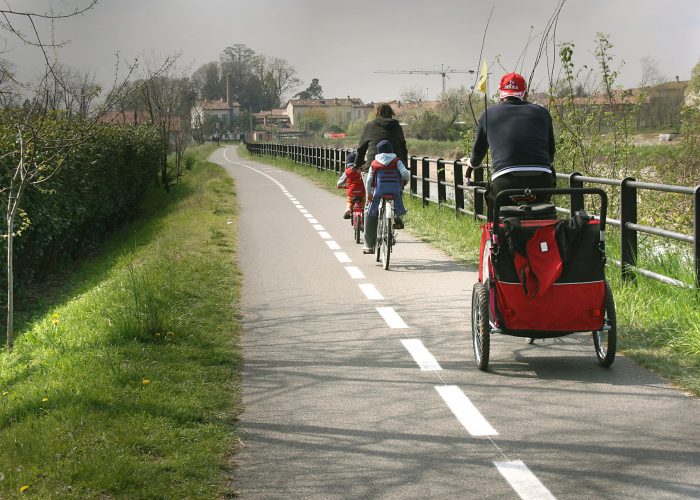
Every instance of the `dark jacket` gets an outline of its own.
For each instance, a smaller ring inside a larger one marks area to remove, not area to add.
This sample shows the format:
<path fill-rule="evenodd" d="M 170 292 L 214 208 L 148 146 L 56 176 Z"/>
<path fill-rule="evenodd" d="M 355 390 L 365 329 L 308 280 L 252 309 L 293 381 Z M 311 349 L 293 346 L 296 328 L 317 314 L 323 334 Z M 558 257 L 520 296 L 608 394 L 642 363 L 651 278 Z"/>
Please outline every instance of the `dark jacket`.
<path fill-rule="evenodd" d="M 372 122 L 365 124 L 357 150 L 356 164 L 361 165 L 360 169 L 364 172 L 368 170 L 371 163 L 374 159 L 376 154 L 376 144 L 382 140 L 388 140 L 393 146 L 394 152 L 405 165 L 408 165 L 407 150 L 406 143 L 402 127 L 396 119 L 378 116 Z"/>
<path fill-rule="evenodd" d="M 488 108 L 479 119 L 475 141 L 470 160 L 473 166 L 479 166 L 483 160 L 489 147 L 491 148 L 493 174 L 504 171 L 546 169 L 554 173 L 552 166 L 555 152 L 555 142 L 551 115 L 544 107 L 514 98 L 505 100 L 499 104 Z"/>

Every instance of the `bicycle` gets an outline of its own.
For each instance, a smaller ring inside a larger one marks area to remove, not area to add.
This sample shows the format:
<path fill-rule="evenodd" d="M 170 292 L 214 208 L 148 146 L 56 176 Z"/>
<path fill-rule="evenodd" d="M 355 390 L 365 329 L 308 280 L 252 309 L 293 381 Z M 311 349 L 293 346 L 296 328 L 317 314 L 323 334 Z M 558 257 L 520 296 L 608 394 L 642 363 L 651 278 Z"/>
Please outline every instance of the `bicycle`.
<path fill-rule="evenodd" d="M 378 212 L 377 237 L 375 245 L 376 259 L 377 263 L 381 260 L 384 270 L 388 270 L 393 246 L 395 243 L 395 236 L 393 228 L 394 206 L 393 195 L 383 195 Z"/>
<path fill-rule="evenodd" d="M 365 208 L 363 205 L 361 197 L 355 197 L 353 201 L 352 213 L 352 217 L 351 222 L 354 232 L 355 240 L 357 244 L 361 243 L 361 236 L 364 230 L 364 218 Z"/>

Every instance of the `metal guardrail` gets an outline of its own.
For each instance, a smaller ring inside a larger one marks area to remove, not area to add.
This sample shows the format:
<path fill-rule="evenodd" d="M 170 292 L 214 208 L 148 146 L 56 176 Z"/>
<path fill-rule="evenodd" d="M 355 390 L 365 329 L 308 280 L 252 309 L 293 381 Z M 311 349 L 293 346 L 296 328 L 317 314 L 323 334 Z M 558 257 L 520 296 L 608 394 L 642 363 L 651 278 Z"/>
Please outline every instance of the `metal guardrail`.
<path fill-rule="evenodd" d="M 623 279 L 633 280 L 636 273 L 673 285 L 688 287 L 684 282 L 638 267 L 638 234 L 642 233 L 691 244 L 694 263 L 694 287 L 700 290 L 700 186 L 690 187 L 644 182 L 629 177 L 621 180 L 585 176 L 576 172 L 569 174 L 558 173 L 556 178 L 568 181 L 569 188 L 584 188 L 584 183 L 620 187 L 620 220 L 608 218 L 608 224 L 620 228 L 621 256 L 620 263 Z M 409 188 L 411 196 L 421 198 L 423 206 L 435 203 L 453 208 L 456 214 L 472 215 L 476 220 L 485 220 L 484 189 L 477 186 L 465 186 L 461 184 L 466 164 L 459 160 L 450 160 L 411 156 L 408 167 L 411 173 Z M 693 198 L 693 236 L 638 224 L 638 190 L 646 190 L 687 195 Z M 245 143 L 248 150 L 254 154 L 291 159 L 297 163 L 312 166 L 320 170 L 327 170 L 340 174 L 344 169 L 346 155 L 350 150 L 327 147 L 272 143 Z M 571 195 L 571 209 L 557 207 L 558 212 L 571 213 L 584 208 L 583 195 Z M 447 164 L 453 167 L 453 182 L 447 182 L 445 172 Z M 483 169 L 477 169 L 473 171 L 475 181 L 483 181 Z M 464 193 L 472 193 L 469 207 Z M 453 197 L 449 200 L 447 195 L 448 187 Z M 435 177 L 431 176 L 432 165 L 436 173 Z"/>

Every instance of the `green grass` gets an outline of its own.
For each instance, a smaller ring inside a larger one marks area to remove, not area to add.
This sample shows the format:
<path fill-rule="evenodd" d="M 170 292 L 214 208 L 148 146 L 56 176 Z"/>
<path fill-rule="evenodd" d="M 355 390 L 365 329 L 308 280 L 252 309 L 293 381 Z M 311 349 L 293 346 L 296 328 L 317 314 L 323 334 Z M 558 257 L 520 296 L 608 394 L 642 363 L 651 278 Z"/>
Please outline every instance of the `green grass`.
<path fill-rule="evenodd" d="M 700 292 L 671 286 L 640 276 L 632 284 L 621 280 L 619 267 L 609 263 L 606 275 L 612 286 L 616 303 L 618 323 L 618 351 L 663 376 L 688 392 L 700 397 Z M 431 204 L 423 209 L 421 200 L 403 196 L 408 212 L 405 218 L 406 230 L 415 236 L 444 251 L 453 258 L 472 266 L 477 266 L 481 232 L 480 225 L 469 216 L 456 217 L 452 209 Z M 662 258 L 648 250 L 649 245 L 641 245 L 640 266 L 692 283 L 692 266 L 679 253 L 670 253 Z M 336 175 L 282 159 L 255 157 L 259 160 L 299 173 L 332 192 L 344 193 L 335 189 Z M 610 231 L 608 239 L 608 256 L 619 261 L 619 244 L 614 231 Z"/>
<path fill-rule="evenodd" d="M 75 271 L 54 277 L 56 288 L 44 285 L 29 292 L 42 296 L 35 309 L 27 308 L 28 323 L 20 324 L 14 353 L 0 353 L 0 498 L 27 496 L 35 498 L 211 498 L 228 494 L 229 455 L 234 451 L 236 435 L 231 425 L 236 412 L 240 358 L 237 346 L 240 278 L 236 265 L 236 236 L 237 210 L 233 182 L 220 167 L 203 162 L 211 148 L 192 151 L 199 158 L 193 168 L 169 194 L 155 189 L 149 193 L 138 220 L 112 237 L 98 254 Z"/>

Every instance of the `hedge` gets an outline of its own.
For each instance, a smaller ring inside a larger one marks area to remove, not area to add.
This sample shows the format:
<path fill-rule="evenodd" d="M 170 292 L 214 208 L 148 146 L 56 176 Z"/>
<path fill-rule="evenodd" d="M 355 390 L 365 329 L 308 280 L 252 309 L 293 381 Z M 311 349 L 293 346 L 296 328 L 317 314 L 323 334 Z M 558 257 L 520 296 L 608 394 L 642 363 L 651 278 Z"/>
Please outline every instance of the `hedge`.
<path fill-rule="evenodd" d="M 108 233 L 121 225 L 132 217 L 148 186 L 153 184 L 157 172 L 161 143 L 155 129 L 149 126 L 111 125 L 88 125 L 84 123 L 56 120 L 42 126 L 41 147 L 45 149 L 49 141 L 66 142 L 77 137 L 82 138 L 71 150 L 55 175 L 41 185 L 28 187 L 20 205 L 29 217 L 30 224 L 14 241 L 15 283 L 19 286 L 44 275 L 59 262 L 80 257 L 86 250 L 92 247 Z M 0 123 L 0 163 L 3 187 L 7 186 L 8 178 L 16 166 L 17 148 L 11 127 Z M 6 235 L 6 197 L 2 207 L 2 232 Z M 6 283 L 6 265 L 0 266 L 1 282 Z M 5 295 L 3 285 L 0 295 Z M 3 255 L 7 247 L 3 244 Z"/>

